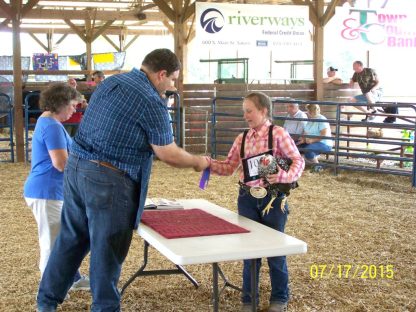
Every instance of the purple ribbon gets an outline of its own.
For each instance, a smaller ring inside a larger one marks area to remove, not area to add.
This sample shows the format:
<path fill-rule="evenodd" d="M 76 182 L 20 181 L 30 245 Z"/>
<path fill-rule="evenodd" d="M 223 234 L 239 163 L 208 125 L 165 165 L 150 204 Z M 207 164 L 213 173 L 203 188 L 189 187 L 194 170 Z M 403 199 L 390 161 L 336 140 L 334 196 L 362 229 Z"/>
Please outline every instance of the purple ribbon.
<path fill-rule="evenodd" d="M 203 190 L 207 187 L 209 181 L 210 173 L 210 168 L 206 168 L 203 172 L 199 183 L 199 188 Z"/>

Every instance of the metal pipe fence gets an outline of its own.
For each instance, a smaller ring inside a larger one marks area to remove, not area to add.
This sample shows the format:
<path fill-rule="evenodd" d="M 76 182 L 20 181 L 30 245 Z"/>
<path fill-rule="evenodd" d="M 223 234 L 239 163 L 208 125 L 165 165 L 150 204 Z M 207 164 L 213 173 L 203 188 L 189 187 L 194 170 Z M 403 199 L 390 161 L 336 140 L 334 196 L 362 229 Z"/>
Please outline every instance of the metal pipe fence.
<path fill-rule="evenodd" d="M 3 105 L 0 105 L 0 129 L 4 129 L 8 130 L 8 136 L 0 137 L 0 142 L 4 142 L 9 143 L 7 147 L 0 146 L 0 153 L 4 153 L 9 154 L 10 159 L 6 161 L 14 162 L 14 143 L 13 126 L 14 128 L 13 117 L 14 110 L 13 108 L 12 101 L 9 95 L 0 92 L 0 103 Z M 1 162 L 5 160 L 0 160 Z"/>
<path fill-rule="evenodd" d="M 404 176 L 411 176 L 412 186 L 416 188 L 416 142 L 410 138 L 402 138 L 397 136 L 399 131 L 411 131 L 414 135 L 416 128 L 416 104 L 412 103 L 390 102 L 378 102 L 373 106 L 382 107 L 395 107 L 408 113 L 402 114 L 391 114 L 379 112 L 376 116 L 387 117 L 393 117 L 397 118 L 397 123 L 371 122 L 358 120 L 353 120 L 356 115 L 360 119 L 368 114 L 365 113 L 345 110 L 350 107 L 367 106 L 367 103 L 348 103 L 317 101 L 309 101 L 277 98 L 272 100 L 272 120 L 277 123 L 289 120 L 313 122 L 328 122 L 331 126 L 331 137 L 312 135 L 304 135 L 305 137 L 334 140 L 334 144 L 331 152 L 321 152 L 329 156 L 333 156 L 333 160 L 323 163 L 324 166 L 331 167 L 335 175 L 341 170 L 363 171 L 370 172 L 387 173 Z M 230 146 L 234 141 L 223 137 L 224 133 L 235 134 L 241 133 L 246 127 L 221 126 L 220 118 L 234 118 L 243 120 L 243 113 L 235 113 L 235 108 L 231 114 L 227 112 L 229 107 L 241 106 L 243 97 L 215 97 L 212 102 L 211 154 L 214 158 L 220 155 L 227 155 L 222 151 L 218 151 L 218 145 Z M 327 109 L 330 115 L 327 119 L 301 118 L 288 117 L 285 109 L 275 109 L 280 105 L 284 105 L 289 103 L 296 103 L 301 107 L 307 104 L 316 104 Z M 385 135 L 378 137 L 369 136 L 368 128 L 378 128 L 393 133 L 392 138 Z M 377 167 L 355 163 L 346 163 L 345 159 L 360 158 L 376 161 Z M 385 168 L 380 167 L 383 161 L 399 162 L 400 168 L 392 166 Z M 353 129 L 364 130 L 365 134 L 354 133 Z M 402 168 L 404 163 L 410 168 Z M 377 149 L 371 146 L 378 145 Z M 364 147 L 358 145 L 363 143 Z M 299 147 L 300 151 L 305 150 Z"/>

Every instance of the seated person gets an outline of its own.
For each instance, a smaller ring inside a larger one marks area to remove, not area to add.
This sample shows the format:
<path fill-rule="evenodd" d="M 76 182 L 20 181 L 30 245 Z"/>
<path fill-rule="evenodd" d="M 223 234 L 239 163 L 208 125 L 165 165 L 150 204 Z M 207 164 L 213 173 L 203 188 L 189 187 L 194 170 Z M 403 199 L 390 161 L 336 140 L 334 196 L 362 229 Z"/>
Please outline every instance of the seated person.
<path fill-rule="evenodd" d="M 101 71 L 95 71 L 92 75 L 93 80 L 95 83 L 97 87 L 105 78 L 105 76 L 103 72 Z"/>
<path fill-rule="evenodd" d="M 302 133 L 303 133 L 305 125 L 306 125 L 307 121 L 285 120 L 283 127 L 291 136 L 294 141 L 296 142 L 299 138 Z M 299 109 L 299 104 L 297 103 L 287 103 L 286 107 L 287 109 L 287 113 L 286 117 L 295 118 L 308 118 L 306 114 L 307 113 L 305 113 Z"/>
<path fill-rule="evenodd" d="M 76 112 L 72 114 L 70 118 L 63 122 L 64 126 L 68 133 L 71 137 L 74 137 L 77 131 L 83 115 L 83 110 L 85 110 L 88 104 L 83 95 L 81 95 L 76 106 Z M 75 79 L 72 78 L 68 79 L 68 80 L 67 84 L 76 90 L 77 86 L 77 83 Z"/>
<path fill-rule="evenodd" d="M 323 83 L 329 83 L 336 84 L 338 85 L 343 83 L 342 79 L 336 76 L 336 72 L 339 70 L 331 66 L 327 69 L 327 75 L 328 77 L 323 79 Z"/>
<path fill-rule="evenodd" d="M 300 152 L 305 155 L 304 156 L 306 163 L 313 164 L 319 163 L 318 157 L 321 152 L 326 152 L 331 150 L 333 143 L 331 139 L 326 139 L 309 137 L 301 136 L 297 143 L 298 147 L 304 149 Z M 305 126 L 303 134 L 310 136 L 323 136 L 330 137 L 331 135 L 330 123 L 326 122 L 308 121 Z M 320 109 L 319 105 L 315 104 L 308 104 L 306 106 L 309 118 L 314 119 L 326 120 L 326 117 L 320 114 Z M 323 167 L 314 167 L 320 169 Z"/>

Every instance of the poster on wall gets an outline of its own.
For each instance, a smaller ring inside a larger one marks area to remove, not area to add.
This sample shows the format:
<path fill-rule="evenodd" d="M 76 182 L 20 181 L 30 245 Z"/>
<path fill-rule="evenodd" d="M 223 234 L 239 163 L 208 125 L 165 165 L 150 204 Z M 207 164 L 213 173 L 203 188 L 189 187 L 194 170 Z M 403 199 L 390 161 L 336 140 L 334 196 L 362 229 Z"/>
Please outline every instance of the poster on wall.
<path fill-rule="evenodd" d="M 404 7 L 401 9 L 396 7 L 392 8 L 387 7 L 340 7 L 336 9 L 336 18 L 333 19 L 335 24 L 334 29 L 341 40 L 343 44 L 351 44 L 351 46 L 369 49 L 377 48 L 388 49 L 416 49 L 416 14 Z"/>
<path fill-rule="evenodd" d="M 50 54 L 40 53 L 34 53 L 32 58 L 33 60 L 33 69 L 36 70 L 59 70 L 59 67 L 58 54 L 54 53 Z"/>
<path fill-rule="evenodd" d="M 289 48 L 298 49 L 303 47 L 311 40 L 309 32 L 309 10 L 307 6 L 282 5 L 264 5 L 242 4 L 218 3 L 208 2 L 202 3 L 197 1 L 196 6 L 196 41 L 205 48 L 224 48 L 228 47 L 241 48 L 267 48 L 271 49 L 278 48 Z"/>

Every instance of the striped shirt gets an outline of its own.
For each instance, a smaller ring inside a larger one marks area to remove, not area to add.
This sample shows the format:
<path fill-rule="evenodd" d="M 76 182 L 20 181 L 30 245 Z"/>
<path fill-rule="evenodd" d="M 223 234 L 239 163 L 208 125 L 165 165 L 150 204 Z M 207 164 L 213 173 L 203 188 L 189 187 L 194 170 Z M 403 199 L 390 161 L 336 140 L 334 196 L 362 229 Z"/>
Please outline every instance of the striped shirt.
<path fill-rule="evenodd" d="M 304 167 L 304 161 L 290 135 L 281 127 L 275 126 L 273 129 L 273 154 L 275 157 L 288 158 L 293 161 L 288 172 L 279 169 L 278 176 L 278 183 L 290 183 L 296 181 L 302 174 Z M 231 175 L 238 169 L 240 182 L 244 181 L 244 173 L 242 169 L 242 161 L 240 157 L 240 152 L 243 135 L 242 132 L 235 140 L 229 152 L 226 160 L 222 161 L 211 159 L 210 169 L 213 174 L 226 176 Z M 244 154 L 246 158 L 260 154 L 268 151 L 268 136 L 270 121 L 266 121 L 258 131 L 254 129 L 250 129 L 246 137 Z M 263 180 L 259 179 L 245 184 L 252 186 L 263 186 Z"/>
<path fill-rule="evenodd" d="M 173 143 L 173 138 L 167 108 L 156 89 L 148 79 L 145 73 L 134 68 L 131 72 L 112 76 L 104 80 L 97 88 L 91 98 L 71 148 L 71 153 L 83 159 L 109 162 L 116 167 L 125 172 L 134 180 L 140 180 L 142 164 L 150 159 L 153 152 L 150 144 L 161 146 Z"/>

